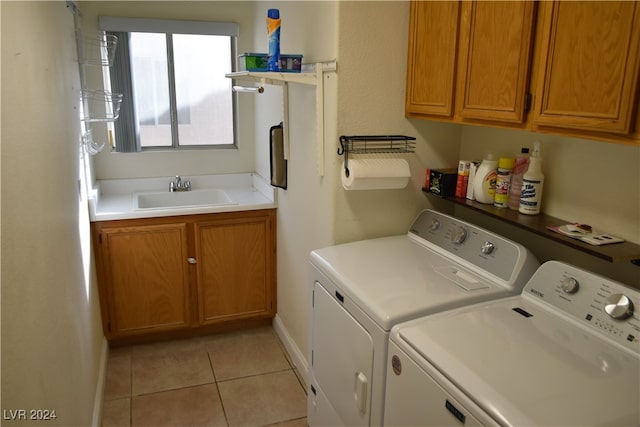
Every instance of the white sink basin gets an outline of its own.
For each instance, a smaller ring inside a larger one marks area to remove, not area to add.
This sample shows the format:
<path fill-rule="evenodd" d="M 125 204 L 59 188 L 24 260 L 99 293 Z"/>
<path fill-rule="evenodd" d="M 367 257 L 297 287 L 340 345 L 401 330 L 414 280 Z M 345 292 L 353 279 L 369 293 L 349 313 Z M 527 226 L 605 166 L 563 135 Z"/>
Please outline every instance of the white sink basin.
<path fill-rule="evenodd" d="M 196 190 L 180 192 L 155 192 L 135 193 L 133 198 L 134 210 L 162 209 L 183 208 L 188 207 L 207 206 L 236 205 L 237 203 L 232 200 L 224 190 L 216 189 L 206 189 L 202 190 Z"/>

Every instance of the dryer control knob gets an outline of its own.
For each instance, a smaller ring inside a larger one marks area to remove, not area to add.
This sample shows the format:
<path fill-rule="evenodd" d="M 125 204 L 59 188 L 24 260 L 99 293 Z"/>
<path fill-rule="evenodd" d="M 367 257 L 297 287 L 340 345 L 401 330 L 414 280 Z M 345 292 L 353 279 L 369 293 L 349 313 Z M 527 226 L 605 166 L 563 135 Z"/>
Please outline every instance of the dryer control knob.
<path fill-rule="evenodd" d="M 431 231 L 435 231 L 440 227 L 440 223 L 437 219 L 433 219 L 430 226 Z"/>
<path fill-rule="evenodd" d="M 579 288 L 579 283 L 575 278 L 571 277 L 567 277 L 563 279 L 562 279 L 560 283 L 560 284 L 562 291 L 568 294 L 572 294 L 577 292 Z"/>
<path fill-rule="evenodd" d="M 452 242 L 456 245 L 460 245 L 466 240 L 467 236 L 467 230 L 459 225 L 453 232 L 451 238 Z"/>
<path fill-rule="evenodd" d="M 633 315 L 634 309 L 633 302 L 626 296 L 622 294 L 611 294 L 605 301 L 605 310 L 610 317 L 617 320 L 624 320 Z"/>
<path fill-rule="evenodd" d="M 482 244 L 481 249 L 482 254 L 490 254 L 494 251 L 495 247 L 495 244 L 489 241 L 486 241 Z"/>

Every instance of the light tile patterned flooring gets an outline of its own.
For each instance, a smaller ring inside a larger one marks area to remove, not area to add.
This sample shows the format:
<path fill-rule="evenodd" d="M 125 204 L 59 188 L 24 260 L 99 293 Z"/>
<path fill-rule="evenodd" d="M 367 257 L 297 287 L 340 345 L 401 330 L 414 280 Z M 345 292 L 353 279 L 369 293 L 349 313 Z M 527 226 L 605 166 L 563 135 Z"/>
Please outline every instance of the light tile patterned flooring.
<path fill-rule="evenodd" d="M 188 339 L 115 348 L 110 349 L 104 393 L 102 427 L 121 426 L 262 426 L 274 424 L 293 427 L 306 426 L 306 398 L 304 386 L 272 327 L 268 326 L 248 330 Z"/>

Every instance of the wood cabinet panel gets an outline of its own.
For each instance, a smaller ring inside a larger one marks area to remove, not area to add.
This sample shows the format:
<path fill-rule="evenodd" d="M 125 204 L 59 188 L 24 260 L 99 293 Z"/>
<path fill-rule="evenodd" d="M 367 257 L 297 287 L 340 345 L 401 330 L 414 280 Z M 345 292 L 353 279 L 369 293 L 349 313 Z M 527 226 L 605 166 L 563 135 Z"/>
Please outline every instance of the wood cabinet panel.
<path fill-rule="evenodd" d="M 536 3 L 532 2 L 493 1 L 489 2 L 476 1 L 463 3 L 461 26 L 462 30 L 460 41 L 460 61 L 458 85 L 458 113 L 461 117 L 466 118 L 522 123 L 525 118 L 525 97 L 528 91 L 530 65 Z"/>
<path fill-rule="evenodd" d="M 528 130 L 626 144 L 640 145 L 640 1 L 475 1 L 434 2 L 411 0 L 405 116 L 459 123 Z"/>
<path fill-rule="evenodd" d="M 200 305 L 200 323 L 208 323 L 230 318 L 241 318 L 271 313 L 271 295 L 269 281 L 271 274 L 271 254 L 269 250 L 271 220 L 267 217 L 196 224 L 196 241 L 198 257 L 198 289 Z"/>
<path fill-rule="evenodd" d="M 537 84 L 535 124 L 539 125 L 605 132 L 628 133 L 632 130 L 635 115 L 640 54 L 639 50 L 640 36 L 640 3 L 632 1 L 594 1 L 584 2 L 558 1 L 551 3 L 543 2 L 543 15 L 540 28 L 542 32 L 539 62 L 542 68 Z"/>
<path fill-rule="evenodd" d="M 407 85 L 405 111 L 408 116 L 414 113 L 450 117 L 454 114 L 454 96 L 459 25 L 460 2 L 446 2 L 412 1 L 410 5 L 411 10 L 410 15 L 408 66 L 407 71 Z"/>
<path fill-rule="evenodd" d="M 186 263 L 187 255 L 187 226 L 183 223 L 174 224 L 104 229 L 102 237 L 104 247 L 107 287 L 108 308 L 110 320 L 109 328 L 112 335 L 117 336 L 138 333 L 149 330 L 167 330 L 188 326 L 190 317 L 188 280 Z"/>
<path fill-rule="evenodd" d="M 92 226 L 103 326 L 106 337 L 112 343 L 134 343 L 166 337 L 177 337 L 253 325 L 267 321 L 276 314 L 276 209 L 261 210 L 95 222 Z"/>

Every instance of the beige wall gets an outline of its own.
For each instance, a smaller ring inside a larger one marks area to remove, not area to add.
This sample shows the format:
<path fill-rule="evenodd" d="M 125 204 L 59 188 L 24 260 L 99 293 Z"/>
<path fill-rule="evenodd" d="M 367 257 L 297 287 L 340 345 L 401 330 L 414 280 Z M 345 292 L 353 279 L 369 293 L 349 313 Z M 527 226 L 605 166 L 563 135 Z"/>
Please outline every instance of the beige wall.
<path fill-rule="evenodd" d="M 418 212 L 430 203 L 421 192 L 424 181 L 424 171 L 426 167 L 441 167 L 457 162 L 459 129 L 453 126 L 431 122 L 410 122 L 404 118 L 404 102 L 409 6 L 408 2 L 339 2 L 338 48 L 339 85 L 338 98 L 338 135 L 369 135 L 402 134 L 417 137 L 417 153 L 404 156 L 410 164 L 412 180 L 405 190 L 354 191 L 348 192 L 342 188 L 339 180 L 340 168 L 334 170 L 338 180 L 335 189 L 336 206 L 334 214 L 336 243 L 406 232 L 409 224 Z"/>
<path fill-rule="evenodd" d="M 2 138 L 1 293 L 2 410 L 24 409 L 56 410 L 57 420 L 40 422 L 48 425 L 81 426 L 91 425 L 96 393 L 99 389 L 100 360 L 106 345 L 101 328 L 98 299 L 87 236 L 89 228 L 87 205 L 79 197 L 79 84 L 72 14 L 63 2 L 1 2 L 2 78 Z M 14 425 L 5 419 L 2 425 Z"/>
<path fill-rule="evenodd" d="M 480 159 L 489 151 L 496 157 L 515 154 L 523 147 L 533 147 L 533 141 L 540 141 L 542 149 L 544 180 L 542 210 L 546 214 L 572 222 L 586 223 L 594 228 L 623 238 L 636 244 L 640 243 L 640 147 L 564 137 L 555 135 L 481 127 L 464 126 L 461 139 L 461 158 Z M 551 259 L 558 259 L 640 288 L 640 268 L 628 262 L 611 263 L 586 254 L 486 217 L 479 217 L 466 209 L 457 208 L 457 214 L 520 242 L 532 250 L 541 262 Z"/>

